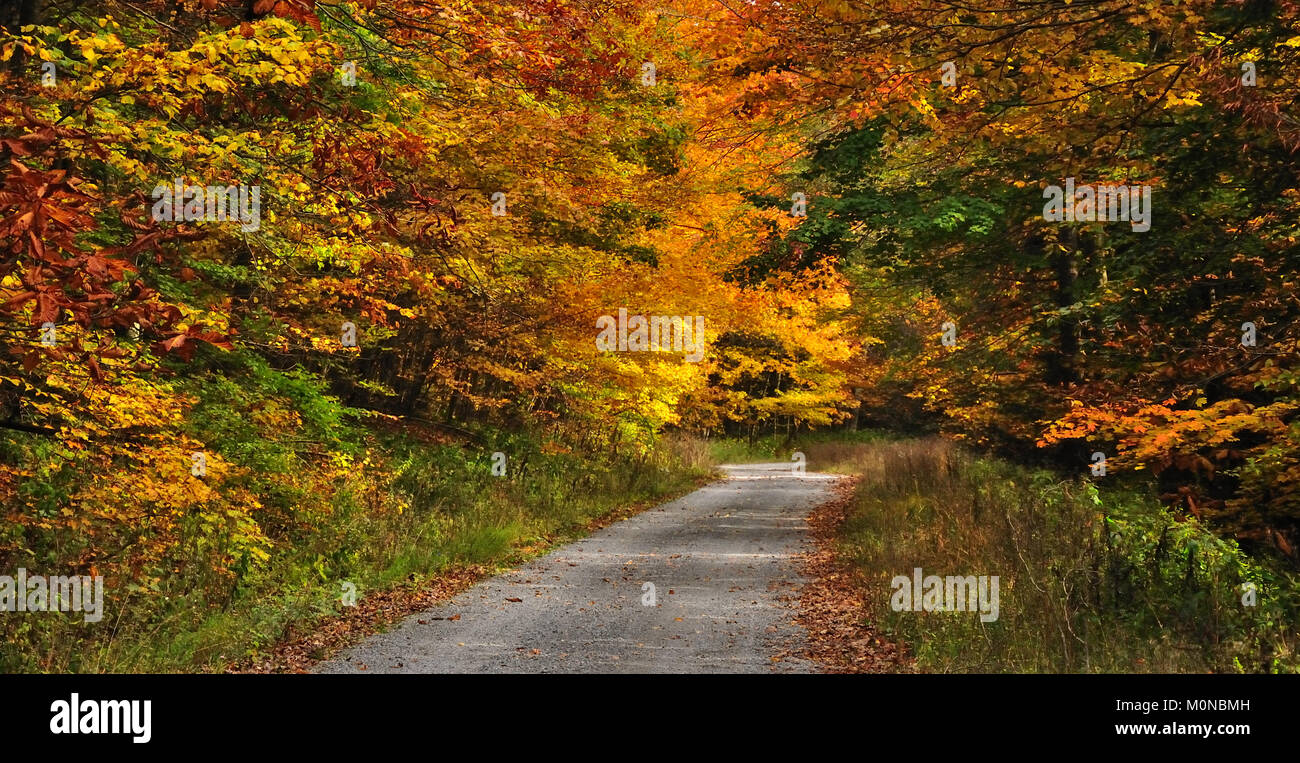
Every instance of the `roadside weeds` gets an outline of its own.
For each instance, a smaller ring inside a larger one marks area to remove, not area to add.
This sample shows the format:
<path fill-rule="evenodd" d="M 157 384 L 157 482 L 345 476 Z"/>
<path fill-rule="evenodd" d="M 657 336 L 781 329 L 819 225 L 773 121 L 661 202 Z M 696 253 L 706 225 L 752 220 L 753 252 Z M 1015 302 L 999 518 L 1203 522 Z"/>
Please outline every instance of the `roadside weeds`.
<path fill-rule="evenodd" d="M 866 587 L 860 573 L 840 558 L 836 551 L 837 531 L 846 518 L 859 477 L 842 479 L 835 487 L 837 497 L 814 508 L 808 518 L 811 547 L 799 561 L 800 572 L 808 582 L 798 593 L 799 614 L 794 621 L 807 631 L 807 645 L 802 656 L 817 664 L 824 673 L 878 673 L 917 672 L 914 662 L 903 647 L 884 638 L 870 621 L 870 608 L 866 600 Z"/>

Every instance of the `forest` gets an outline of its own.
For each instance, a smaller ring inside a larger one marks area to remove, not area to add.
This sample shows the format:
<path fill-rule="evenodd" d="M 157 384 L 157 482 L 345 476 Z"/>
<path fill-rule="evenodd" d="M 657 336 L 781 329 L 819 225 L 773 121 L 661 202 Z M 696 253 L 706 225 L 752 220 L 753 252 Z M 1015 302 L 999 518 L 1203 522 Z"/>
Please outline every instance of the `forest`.
<path fill-rule="evenodd" d="M 1101 593 L 1061 622 L 1123 609 L 1116 576 L 1156 591 L 1213 659 L 1170 669 L 1297 671 L 1300 613 L 1300 159 L 1300 4 L 1283 0 L 357 0 L 8 0 L 0 19 L 0 573 L 103 577 L 102 620 L 0 616 L 0 672 L 218 671 L 249 663 L 337 610 L 341 584 L 366 596 L 474 577 L 573 538 L 622 511 L 679 495 L 707 479 L 718 447 L 835 462 L 834 437 L 923 437 L 927 448 L 845 460 L 889 483 L 878 495 L 911 501 L 902 473 L 921 469 L 948 500 L 992 490 L 986 500 L 1023 507 L 1028 534 L 1046 512 L 1110 555 L 1092 566 Z M 1134 670 L 1134 662 L 1025 659 L 1008 635 L 1000 647 L 1008 670 Z M 845 527 L 906 533 L 898 512 L 877 504 Z M 1259 584 L 1263 605 L 1241 616 L 1237 591 L 1187 581 Z M 1073 497 L 1063 504 L 1041 497 L 1066 482 Z M 1142 504 L 1142 520 L 1107 506 Z M 978 505 L 958 526 L 981 527 Z M 910 575 L 913 557 L 887 568 Z"/>

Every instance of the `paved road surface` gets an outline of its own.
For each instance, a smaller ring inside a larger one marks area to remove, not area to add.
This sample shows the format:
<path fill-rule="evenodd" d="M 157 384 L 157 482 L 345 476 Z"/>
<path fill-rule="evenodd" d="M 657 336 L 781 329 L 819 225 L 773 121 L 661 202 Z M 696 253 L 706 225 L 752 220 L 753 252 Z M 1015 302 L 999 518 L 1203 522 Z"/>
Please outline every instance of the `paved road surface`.
<path fill-rule="evenodd" d="M 615 673 L 808 672 L 814 667 L 799 659 L 771 659 L 802 641 L 802 630 L 791 622 L 797 605 L 791 598 L 801 583 L 792 558 L 808 542 L 804 518 L 813 506 L 830 498 L 834 475 L 794 474 L 789 463 L 725 466 L 726 479 L 610 526 L 503 575 L 481 582 L 445 604 L 412 616 L 387 633 L 376 635 L 316 667 L 317 672 L 500 673 Z M 654 584 L 655 605 L 644 605 L 646 582 Z"/>

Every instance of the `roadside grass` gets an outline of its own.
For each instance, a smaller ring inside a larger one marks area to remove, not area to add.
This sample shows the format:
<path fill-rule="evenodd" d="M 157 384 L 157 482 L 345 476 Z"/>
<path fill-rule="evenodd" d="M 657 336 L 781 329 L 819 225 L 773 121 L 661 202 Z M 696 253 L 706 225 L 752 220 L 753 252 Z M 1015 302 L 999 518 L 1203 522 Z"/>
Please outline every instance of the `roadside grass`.
<path fill-rule="evenodd" d="M 1295 672 L 1300 671 L 1300 577 L 1275 560 L 1248 557 L 1233 541 L 1219 538 L 1194 519 L 1176 517 L 1140 488 L 1102 486 L 1083 478 L 1073 479 L 974 456 L 939 438 L 917 440 L 852 442 L 839 447 L 803 445 L 811 466 L 818 458 L 862 476 L 840 536 L 840 554 L 860 572 L 877 622 L 890 636 L 907 644 L 923 672 Z M 893 611 L 891 579 L 911 575 L 919 567 L 925 575 L 1000 576 L 999 619 L 984 624 L 975 612 Z M 1257 604 L 1243 605 L 1243 584 L 1256 585 Z"/>

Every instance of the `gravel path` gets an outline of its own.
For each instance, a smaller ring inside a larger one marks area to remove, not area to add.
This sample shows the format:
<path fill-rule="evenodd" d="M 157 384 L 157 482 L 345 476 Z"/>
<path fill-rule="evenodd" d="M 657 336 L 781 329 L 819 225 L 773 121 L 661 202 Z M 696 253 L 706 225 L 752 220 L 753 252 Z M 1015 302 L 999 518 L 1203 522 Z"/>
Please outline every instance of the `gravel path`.
<path fill-rule="evenodd" d="M 795 474 L 788 463 L 722 467 L 728 478 L 612 525 L 505 574 L 481 582 L 450 601 L 406 619 L 390 632 L 376 635 L 315 668 L 317 672 L 496 673 L 692 673 L 809 672 L 815 666 L 781 654 L 802 644 L 803 631 L 791 622 L 797 605 L 793 598 L 801 582 L 793 559 L 808 542 L 805 518 L 812 507 L 831 498 L 834 475 Z"/>

